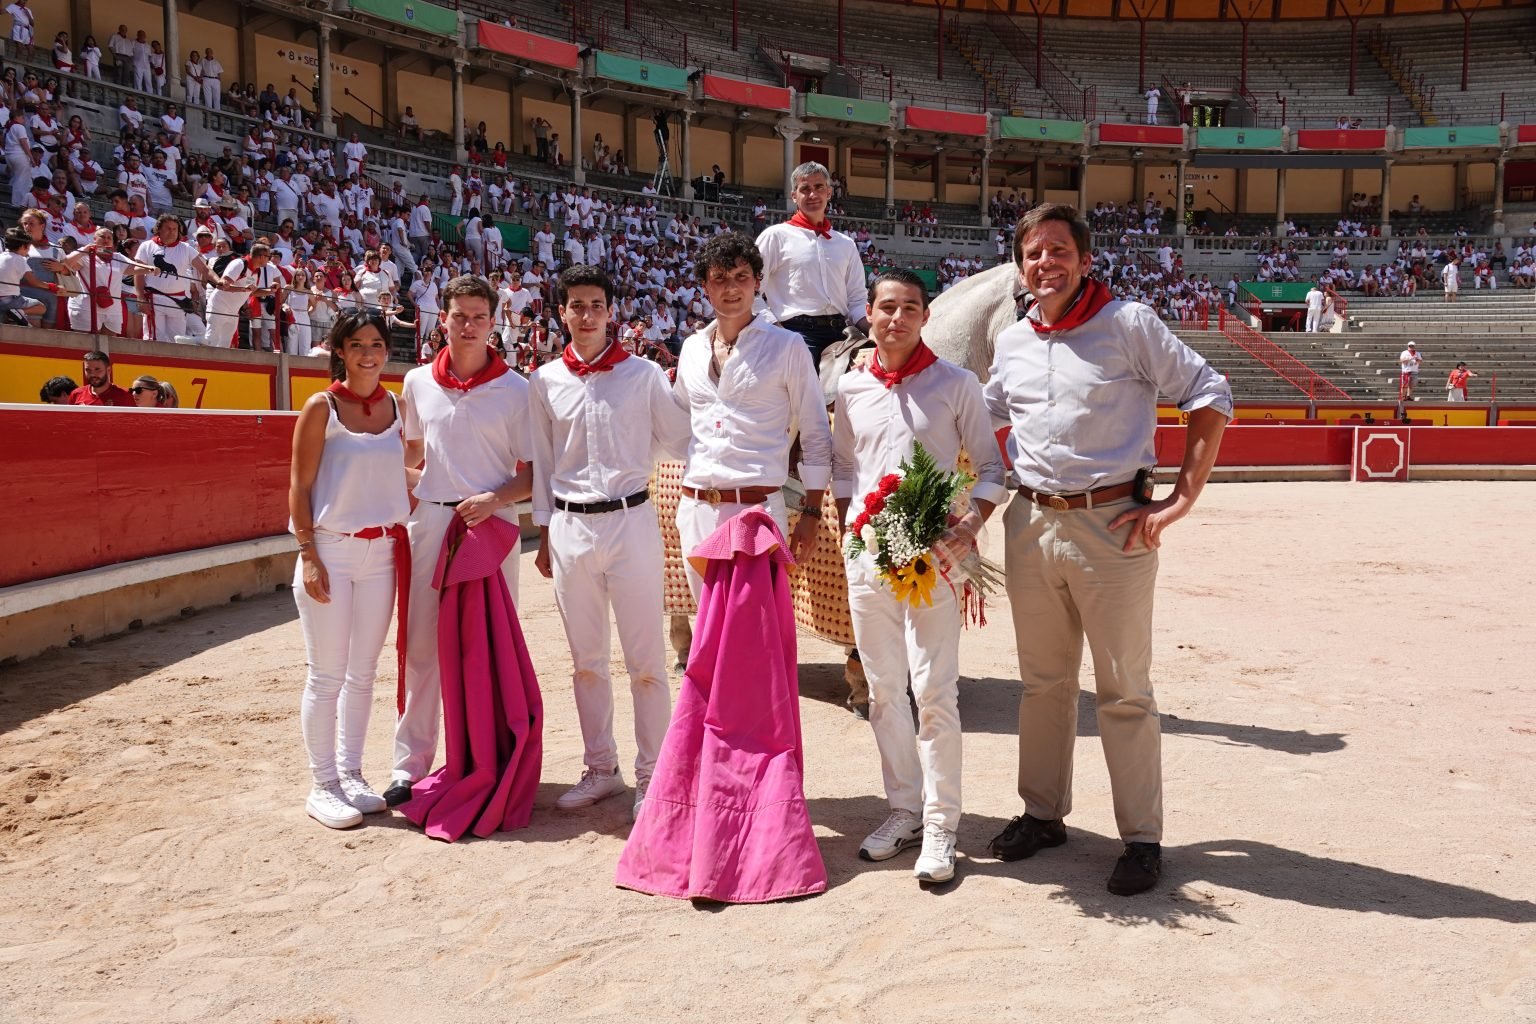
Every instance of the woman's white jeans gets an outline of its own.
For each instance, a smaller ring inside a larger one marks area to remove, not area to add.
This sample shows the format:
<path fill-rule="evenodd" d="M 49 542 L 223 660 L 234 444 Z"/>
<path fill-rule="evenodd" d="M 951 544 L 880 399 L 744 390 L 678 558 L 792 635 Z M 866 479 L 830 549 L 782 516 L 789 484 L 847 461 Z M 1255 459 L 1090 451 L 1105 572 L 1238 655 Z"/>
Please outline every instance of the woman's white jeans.
<path fill-rule="evenodd" d="M 308 652 L 308 674 L 301 707 L 301 725 L 313 777 L 318 784 L 338 779 L 338 772 L 360 770 L 379 656 L 388 630 L 395 601 L 394 541 L 389 536 L 368 540 L 316 531 L 316 554 L 329 576 L 330 603 L 321 604 L 310 597 L 303 585 L 304 560 L 296 564 L 294 591 Z"/>

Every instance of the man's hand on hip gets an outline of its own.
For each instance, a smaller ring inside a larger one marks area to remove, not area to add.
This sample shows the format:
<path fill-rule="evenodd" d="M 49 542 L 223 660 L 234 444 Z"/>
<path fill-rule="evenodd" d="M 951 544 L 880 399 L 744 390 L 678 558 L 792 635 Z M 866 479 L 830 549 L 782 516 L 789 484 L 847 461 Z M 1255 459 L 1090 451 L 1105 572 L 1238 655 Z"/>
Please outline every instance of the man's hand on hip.
<path fill-rule="evenodd" d="M 1109 524 L 1108 528 L 1112 531 L 1130 523 L 1132 527 L 1123 548 L 1127 552 L 1132 551 L 1140 539 L 1148 548 L 1155 549 L 1160 546 L 1162 530 L 1186 516 L 1193 503 L 1175 494 L 1145 505 L 1138 505 L 1116 516 Z"/>

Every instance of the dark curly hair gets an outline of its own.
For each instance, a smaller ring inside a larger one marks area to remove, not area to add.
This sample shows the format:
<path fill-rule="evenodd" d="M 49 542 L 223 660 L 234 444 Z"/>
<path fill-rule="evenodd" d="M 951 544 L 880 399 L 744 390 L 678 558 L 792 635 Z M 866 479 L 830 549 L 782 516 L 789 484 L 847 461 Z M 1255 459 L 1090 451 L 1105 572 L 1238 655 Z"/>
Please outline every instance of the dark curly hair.
<path fill-rule="evenodd" d="M 755 276 L 760 277 L 763 271 L 763 257 L 755 242 L 745 234 L 732 231 L 715 235 L 704 244 L 695 260 L 695 275 L 700 282 L 706 281 L 712 268 L 717 268 L 728 272 L 744 261 L 751 267 Z"/>

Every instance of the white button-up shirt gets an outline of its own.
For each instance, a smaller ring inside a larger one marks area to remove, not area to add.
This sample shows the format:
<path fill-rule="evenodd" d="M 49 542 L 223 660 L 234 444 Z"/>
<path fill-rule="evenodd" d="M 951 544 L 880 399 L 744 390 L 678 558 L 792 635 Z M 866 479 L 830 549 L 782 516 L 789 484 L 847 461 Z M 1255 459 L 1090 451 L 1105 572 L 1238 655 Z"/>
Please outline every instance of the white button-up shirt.
<path fill-rule="evenodd" d="M 782 486 L 788 478 L 788 452 L 797 433 L 801 442 L 800 479 L 808 490 L 825 490 L 830 478 L 832 440 L 821 387 L 802 336 L 757 318 L 742 329 L 732 352 L 721 367 L 719 384 L 711 379 L 710 367 L 716 322 L 687 338 L 680 353 L 675 390 L 690 412 L 692 432 L 683 484 L 696 489 L 732 489 Z"/>
<path fill-rule="evenodd" d="M 404 438 L 407 442 L 424 441 L 426 462 L 414 494 L 423 501 L 452 502 L 500 488 L 516 475 L 518 461 L 531 461 L 533 449 L 529 417 L 528 382 L 512 371 L 465 392 L 437 385 L 430 364 L 407 372 L 402 390 Z M 496 514 L 515 522 L 518 514 L 511 505 Z"/>
<path fill-rule="evenodd" d="M 839 379 L 833 417 L 833 494 L 836 499 L 852 499 L 851 510 L 862 509 L 865 496 L 876 489 L 883 475 L 900 472 L 901 463 L 911 458 L 914 442 L 920 442 L 941 468 L 955 469 L 961 449 L 968 454 L 976 481 L 972 497 L 998 505 L 1006 499 L 1005 468 L 976 375 L 941 359 L 918 373 L 888 389 L 868 370 L 845 373 Z"/>
<path fill-rule="evenodd" d="M 1139 303 L 1114 301 L 1080 328 L 1041 336 L 1026 318 L 1001 332 L 983 395 L 996 425 L 1011 425 L 1007 446 L 1018 483 L 1047 494 L 1072 494 L 1131 481 L 1139 469 L 1156 465 L 1155 431 L 1158 394 L 1168 396 L 1186 413 L 1209 406 L 1231 417 L 1233 408 L 1229 383 L 1200 356 L 1171 333 L 1152 309 Z"/>
<path fill-rule="evenodd" d="M 850 237 L 834 230 L 825 240 L 806 228 L 780 223 L 767 228 L 756 239 L 764 262 L 762 295 L 772 319 L 780 323 L 801 315 L 843 315 L 849 323 L 857 323 L 867 316 L 867 296 L 864 267 L 855 242 Z"/>
<path fill-rule="evenodd" d="M 661 368 L 649 360 L 630 357 L 607 370 L 577 377 L 560 358 L 543 364 L 528 380 L 533 443 L 533 520 L 538 526 L 548 525 L 556 498 L 569 502 L 590 503 L 620 499 L 645 489 L 656 458 L 683 458 L 691 429 L 687 411 L 679 404 Z"/>

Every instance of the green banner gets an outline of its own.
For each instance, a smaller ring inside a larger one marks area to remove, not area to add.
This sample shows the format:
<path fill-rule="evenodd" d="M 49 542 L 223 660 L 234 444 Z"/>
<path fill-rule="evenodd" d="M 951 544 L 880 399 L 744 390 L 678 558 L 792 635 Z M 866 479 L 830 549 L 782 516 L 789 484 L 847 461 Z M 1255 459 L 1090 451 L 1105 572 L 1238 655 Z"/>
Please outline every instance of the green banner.
<path fill-rule="evenodd" d="M 595 54 L 594 72 L 598 77 L 640 86 L 685 94 L 689 87 L 687 71 L 662 63 L 644 62 L 597 50 Z"/>
<path fill-rule="evenodd" d="M 927 289 L 930 293 L 930 297 L 936 297 L 938 286 L 937 270 L 932 268 L 908 267 L 898 267 L 894 265 L 887 265 L 874 268 L 878 274 L 889 270 L 902 269 L 914 273 L 924 282 Z"/>
<path fill-rule="evenodd" d="M 1260 302 L 1271 303 L 1285 303 L 1304 304 L 1308 292 L 1313 286 L 1311 282 L 1270 282 L 1249 281 L 1240 283 L 1239 288 Z"/>
<path fill-rule="evenodd" d="M 882 125 L 889 125 L 891 117 L 890 108 L 887 103 L 814 93 L 805 95 L 805 112 L 808 117 L 823 117 L 846 121 Z"/>
<path fill-rule="evenodd" d="M 500 232 L 505 250 L 511 252 L 531 252 L 531 231 L 526 225 L 512 223 L 494 224 L 487 220 L 483 225 L 488 229 L 493 227 Z M 463 244 L 462 225 L 467 218 L 459 218 L 441 213 L 433 213 L 432 227 L 437 230 L 444 241 L 454 245 Z"/>
<path fill-rule="evenodd" d="M 1244 127 L 1204 127 L 1197 129 L 1195 145 L 1197 149 L 1245 150 L 1278 150 L 1283 148 L 1283 134 L 1281 129 L 1271 129 Z"/>
<path fill-rule="evenodd" d="M 1038 119 L 1004 116 L 999 119 L 999 134 L 1001 138 L 1030 139 L 1078 143 L 1083 141 L 1086 125 L 1082 122 L 1058 120 Z"/>
<path fill-rule="evenodd" d="M 1472 125 L 1464 126 L 1404 128 L 1403 148 L 1497 147 L 1500 143 L 1499 130 L 1497 125 Z"/>
<path fill-rule="evenodd" d="M 503 224 L 498 226 L 503 240 L 504 247 L 510 252 L 529 252 L 531 247 L 531 233 L 528 226 L 521 224 Z"/>
<path fill-rule="evenodd" d="M 443 36 L 454 37 L 459 36 L 459 24 L 458 13 L 454 10 L 421 0 L 348 0 L 350 10 L 364 13 L 421 31 Z"/>

